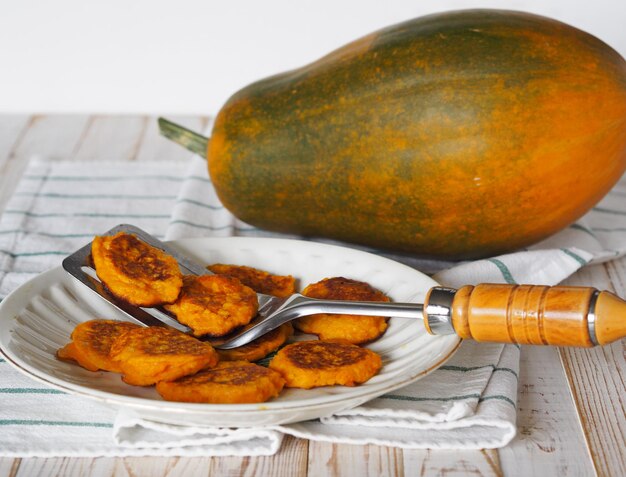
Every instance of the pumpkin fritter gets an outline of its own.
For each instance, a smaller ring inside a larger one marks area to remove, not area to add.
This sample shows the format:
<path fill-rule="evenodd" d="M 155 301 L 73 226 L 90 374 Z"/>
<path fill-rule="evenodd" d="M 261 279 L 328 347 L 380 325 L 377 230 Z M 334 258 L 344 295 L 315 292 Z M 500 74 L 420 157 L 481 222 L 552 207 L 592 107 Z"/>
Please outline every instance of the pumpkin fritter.
<path fill-rule="evenodd" d="M 162 251 L 140 240 L 134 235 L 121 232 L 113 236 L 96 236 L 92 242 L 92 248 L 91 253 L 97 275 L 113 295 L 127 302 L 137 306 L 154 306 L 175 301 L 178 296 L 182 286 L 182 276 L 176 260 Z"/>
<path fill-rule="evenodd" d="M 163 398 L 169 401 L 175 401 L 224 404 L 229 403 L 254 403 L 263 402 L 279 395 L 284 386 L 285 381 L 279 372 L 245 361 L 231 361 L 229 362 L 221 362 L 215 367 L 201 371 L 196 374 L 184 377 L 175 381 L 164 381 L 157 383 L 156 388 Z"/>
<path fill-rule="evenodd" d="M 316 314 L 299 318 L 295 323 L 295 327 L 304 332 L 318 335 L 320 339 L 326 341 L 345 342 L 355 344 L 363 344 L 374 340 L 381 336 L 387 329 L 387 317 L 338 314 Z M 390 302 L 390 298 L 367 283 L 341 277 L 325 278 L 319 282 L 309 285 L 302 291 L 303 295 L 314 298 L 341 300 Z"/>
<path fill-rule="evenodd" d="M 291 344 L 279 350 L 270 363 L 269 367 L 281 373 L 285 379 L 287 387 L 310 389 L 310 388 L 337 384 L 351 386 L 362 383 L 368 380 L 380 370 L 382 363 L 380 356 L 368 349 L 345 343 L 336 343 L 320 341 L 304 341 Z"/>
<path fill-rule="evenodd" d="M 281 297 L 287 297 L 295 293 L 295 281 L 294 277 L 290 275 L 286 276 L 274 275 L 262 270 L 246 266 L 233 265 L 229 264 L 214 264 L 207 267 L 213 273 L 237 278 L 245 285 L 260 293 Z"/>
<path fill-rule="evenodd" d="M 109 353 L 112 345 L 118 337 L 132 329 L 140 327 L 132 323 L 113 320 L 96 319 L 81 323 L 75 327 L 71 335 L 72 341 L 62 348 L 58 350 L 57 355 L 58 359 L 76 361 L 80 366 L 91 371 L 106 370 L 104 371 L 120 372 L 119 365 L 110 358 Z"/>
<path fill-rule="evenodd" d="M 245 345 L 233 349 L 217 350 L 221 361 L 237 361 L 241 360 L 250 362 L 257 361 L 263 358 L 273 351 L 279 348 L 293 333 L 293 328 L 291 323 L 286 323 Z"/>
<path fill-rule="evenodd" d="M 123 375 L 123 380 L 128 384 L 142 386 L 148 386 L 164 380 L 174 380 L 187 375 L 195 373 L 202 369 L 216 365 L 218 361 L 217 353 L 210 344 L 200 341 L 193 337 L 170 328 L 158 327 L 139 327 L 121 335 L 113 344 L 110 351 L 111 359 L 117 363 Z"/>
<path fill-rule="evenodd" d="M 206 275 L 202 276 L 184 276 L 181 293 L 175 303 L 163 307 L 168 311 L 174 314 L 178 321 L 192 328 L 194 335 L 199 336 L 207 335 L 214 336 L 223 336 L 238 327 L 249 323 L 256 313 L 258 308 L 258 300 L 255 292 L 235 278 L 217 275 Z"/>

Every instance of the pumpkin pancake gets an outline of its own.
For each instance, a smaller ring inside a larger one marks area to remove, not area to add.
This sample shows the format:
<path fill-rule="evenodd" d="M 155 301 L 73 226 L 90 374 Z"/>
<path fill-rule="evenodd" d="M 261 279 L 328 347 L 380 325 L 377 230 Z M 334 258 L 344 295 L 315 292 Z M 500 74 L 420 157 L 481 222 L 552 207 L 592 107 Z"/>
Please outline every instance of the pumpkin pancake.
<path fill-rule="evenodd" d="M 287 387 L 291 387 L 309 389 L 315 387 L 339 384 L 349 386 L 353 386 L 367 381 L 379 371 L 383 363 L 379 355 L 368 349 L 345 343 L 338 343 L 319 341 L 304 341 L 291 344 L 279 350 L 270 363 L 269 367 L 281 373 L 285 379 Z"/>
<path fill-rule="evenodd" d="M 58 350 L 57 355 L 58 359 L 76 361 L 80 366 L 91 371 L 103 370 L 107 371 L 120 372 L 119 365 L 110 358 L 109 353 L 112 345 L 118 337 L 132 329 L 140 327 L 132 323 L 113 320 L 96 319 L 81 323 L 75 327 L 71 335 L 72 341 L 62 348 Z"/>
<path fill-rule="evenodd" d="M 134 235 L 121 232 L 113 236 L 96 236 L 93 241 L 91 253 L 97 275 L 113 295 L 133 305 L 148 307 L 175 301 L 178 296 L 182 286 L 182 276 L 176 260 L 162 251 L 140 240 Z"/>
<path fill-rule="evenodd" d="M 218 356 L 215 350 L 207 343 L 202 342 L 193 337 L 170 328 L 158 327 L 139 327 L 121 335 L 113 344 L 110 351 L 111 359 L 116 362 L 124 375 L 123 380 L 128 384 L 143 386 L 148 386 L 163 380 L 174 380 L 214 365 L 218 363 Z"/>
<path fill-rule="evenodd" d="M 295 323 L 295 327 L 304 332 L 318 335 L 321 340 L 359 344 L 370 342 L 381 336 L 387 328 L 387 317 L 338 314 L 316 314 L 299 318 Z M 367 283 L 341 277 L 332 277 L 309 285 L 302 291 L 303 295 L 314 298 L 338 300 L 369 301 L 390 302 L 390 298 Z"/>
<path fill-rule="evenodd" d="M 287 297 L 295 293 L 295 279 L 291 276 L 286 276 L 274 275 L 262 270 L 246 266 L 233 265 L 227 264 L 214 264 L 207 267 L 211 272 L 219 275 L 223 275 L 233 277 L 238 279 L 245 285 L 260 293 L 281 297 Z"/>
<path fill-rule="evenodd" d="M 223 350 L 217 350 L 221 361 L 238 361 L 242 360 L 251 362 L 260 360 L 280 347 L 293 333 L 293 328 L 291 323 L 286 323 L 245 345 L 236 348 Z"/>
<path fill-rule="evenodd" d="M 258 308 L 258 300 L 255 292 L 235 278 L 217 275 L 205 275 L 203 276 L 184 276 L 181 293 L 175 303 L 163 307 L 168 311 L 174 314 L 178 321 L 192 328 L 194 335 L 199 336 L 207 335 L 212 336 L 223 336 L 238 327 L 249 323 L 256 313 Z"/>
<path fill-rule="evenodd" d="M 285 381 L 279 373 L 270 369 L 244 361 L 232 361 L 228 362 L 221 362 L 215 367 L 203 370 L 193 375 L 184 377 L 175 381 L 164 381 L 157 383 L 156 388 L 163 398 L 169 401 L 175 401 L 224 404 L 229 403 L 254 403 L 263 402 L 273 397 L 277 397 L 283 388 Z"/>

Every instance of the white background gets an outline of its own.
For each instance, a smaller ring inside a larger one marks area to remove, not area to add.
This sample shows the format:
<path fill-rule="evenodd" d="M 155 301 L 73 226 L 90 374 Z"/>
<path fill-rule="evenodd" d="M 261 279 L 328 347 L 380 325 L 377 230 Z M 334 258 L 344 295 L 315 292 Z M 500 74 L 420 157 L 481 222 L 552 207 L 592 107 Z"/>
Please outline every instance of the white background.
<path fill-rule="evenodd" d="M 305 64 L 356 38 L 380 28 L 429 13 L 460 8 L 490 7 L 522 10 L 553 17 L 594 34 L 626 56 L 626 0 L 344 0 L 256 0 L 67 0 L 2 0 L 0 4 L 0 113 L 39 113 L 62 112 L 182 114 L 214 114 L 228 97 L 239 88 L 257 79 Z"/>

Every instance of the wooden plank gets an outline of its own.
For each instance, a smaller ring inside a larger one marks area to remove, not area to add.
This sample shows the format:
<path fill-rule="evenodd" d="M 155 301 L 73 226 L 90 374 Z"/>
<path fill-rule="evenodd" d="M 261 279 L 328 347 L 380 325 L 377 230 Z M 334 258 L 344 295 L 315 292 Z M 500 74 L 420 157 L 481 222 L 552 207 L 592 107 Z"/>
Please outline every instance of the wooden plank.
<path fill-rule="evenodd" d="M 403 454 L 402 449 L 370 445 L 365 446 L 334 444 L 322 442 L 310 441 L 308 459 L 308 476 L 319 476 L 347 477 L 358 476 L 380 476 L 384 475 L 397 476 L 403 475 Z"/>
<path fill-rule="evenodd" d="M 129 457 L 121 458 L 35 458 L 23 459 L 16 477 L 29 477 L 33 475 L 61 475 L 65 477 L 89 475 L 91 477 L 101 477 L 113 475 L 117 477 L 151 476 L 184 477 L 199 475 L 210 475 L 248 477 L 269 475 L 277 477 L 305 477 L 307 470 L 307 441 L 286 437 L 278 454 L 273 456 L 251 457 Z M 11 469 L 10 462 L 6 462 L 6 469 Z"/>
<path fill-rule="evenodd" d="M 440 475 L 461 477 L 466 475 L 481 476 L 493 476 L 498 477 L 502 475 L 497 450 L 404 450 L 404 477 L 410 477 Z"/>
<path fill-rule="evenodd" d="M 113 459 L 107 459 L 102 468 L 98 465 L 91 470 L 96 473 L 91 475 L 107 475 L 110 461 L 114 463 L 113 474 L 117 476 L 126 476 L 131 477 L 139 475 L 178 477 L 184 477 L 196 475 L 206 475 L 248 477 L 268 475 L 279 477 L 297 477 L 306 475 L 306 464 L 307 460 L 306 441 L 293 438 L 286 438 L 279 452 L 273 456 L 247 457 L 195 457 L 191 458 L 181 457 L 160 458 L 150 457 L 133 457 Z"/>
<path fill-rule="evenodd" d="M 144 116 L 95 116 L 90 119 L 90 124 L 77 148 L 72 155 L 71 159 L 78 161 L 113 161 L 134 160 L 137 156 L 139 148 L 148 125 L 148 118 Z"/>
<path fill-rule="evenodd" d="M 587 349 L 565 349 L 561 351 L 564 364 L 580 414 L 593 461 L 599 475 L 605 476 L 626 475 L 626 407 L 625 403 L 626 389 L 624 384 L 626 376 L 626 364 L 624 358 L 625 348 L 622 341 L 602 348 Z"/>
<path fill-rule="evenodd" d="M 589 349 L 563 348 L 560 352 L 578 410 L 593 462 L 600 476 L 626 475 L 626 340 L 622 340 L 611 345 Z M 574 285 L 587 285 L 591 283 L 598 288 L 613 290 L 622 297 L 626 296 L 625 278 L 626 274 L 626 259 L 620 259 L 604 265 L 585 268 L 567 283 Z"/>
<path fill-rule="evenodd" d="M 30 121 L 31 117 L 27 115 L 0 115 L 0 166 L 4 164 L 8 159 L 11 153 L 27 129 Z"/>
<path fill-rule="evenodd" d="M 89 116 L 83 115 L 55 115 L 51 116 L 33 116 L 27 132 L 15 148 L 12 154 L 16 157 L 29 159 L 32 155 L 39 155 L 55 159 L 65 159 L 71 157 L 89 125 Z"/>
<path fill-rule="evenodd" d="M 215 457 L 211 459 L 206 475 L 241 477 L 272 476 L 281 477 L 303 477 L 307 476 L 308 445 L 307 441 L 286 436 L 278 453 L 273 456 L 249 457 Z M 181 474 L 180 477 L 193 474 Z"/>
<path fill-rule="evenodd" d="M 0 458 L 0 476 L 5 477 L 15 477 L 21 462 L 21 459 L 9 458 Z"/>
<path fill-rule="evenodd" d="M 521 353 L 518 395 L 517 435 L 508 446 L 499 450 L 501 466 L 504 475 L 539 475 L 562 476 L 594 475 L 594 471 L 576 410 L 563 369 L 557 349 L 552 347 L 532 346 L 524 346 Z"/>
<path fill-rule="evenodd" d="M 15 179 L 21 172 L 25 164 L 16 164 L 16 160 L 13 153 L 25 134 L 29 127 L 31 120 L 30 116 L 22 115 L 0 116 L 0 212 L 4 206 L 14 189 Z"/>
<path fill-rule="evenodd" d="M 5 161 L 0 161 L 0 211 L 4 208 L 6 202 L 13 193 L 22 174 L 30 158 L 37 155 L 52 158 L 70 158 L 74 150 L 80 142 L 84 132 L 89 122 L 87 116 L 33 116 L 27 124 L 27 130 L 18 133 Z"/>
<path fill-rule="evenodd" d="M 157 117 L 150 117 L 147 121 L 147 126 L 144 137 L 137 156 L 137 161 L 174 161 L 187 162 L 193 153 L 160 135 L 158 130 Z M 189 116 L 168 116 L 169 119 L 190 129 L 201 133 L 205 131 L 209 121 L 209 117 Z"/>
<path fill-rule="evenodd" d="M 87 476 L 106 476 L 114 475 L 113 470 L 114 459 L 74 458 L 24 458 L 20 464 L 15 477 L 30 477 L 35 475 L 48 476 L 78 477 Z"/>
<path fill-rule="evenodd" d="M 612 286 L 613 291 L 622 297 L 626 297 L 626 257 L 609 262 L 604 265 L 604 269 Z"/>

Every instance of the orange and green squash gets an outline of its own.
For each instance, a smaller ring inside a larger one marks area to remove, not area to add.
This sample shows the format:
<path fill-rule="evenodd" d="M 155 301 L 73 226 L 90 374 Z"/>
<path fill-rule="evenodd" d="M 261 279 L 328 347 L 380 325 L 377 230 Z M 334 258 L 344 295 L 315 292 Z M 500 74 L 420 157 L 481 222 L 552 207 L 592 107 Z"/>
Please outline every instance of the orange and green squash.
<path fill-rule="evenodd" d="M 349 44 L 307 66 L 254 83 L 231 96 L 216 118 L 207 153 L 210 174 L 220 199 L 239 219 L 264 229 L 330 238 L 437 258 L 466 259 L 504 253 L 536 242 L 572 223 L 600 200 L 621 176 L 626 166 L 626 63 L 620 55 L 597 38 L 558 21 L 525 13 L 495 10 L 466 10 L 427 16 L 386 28 Z"/>

